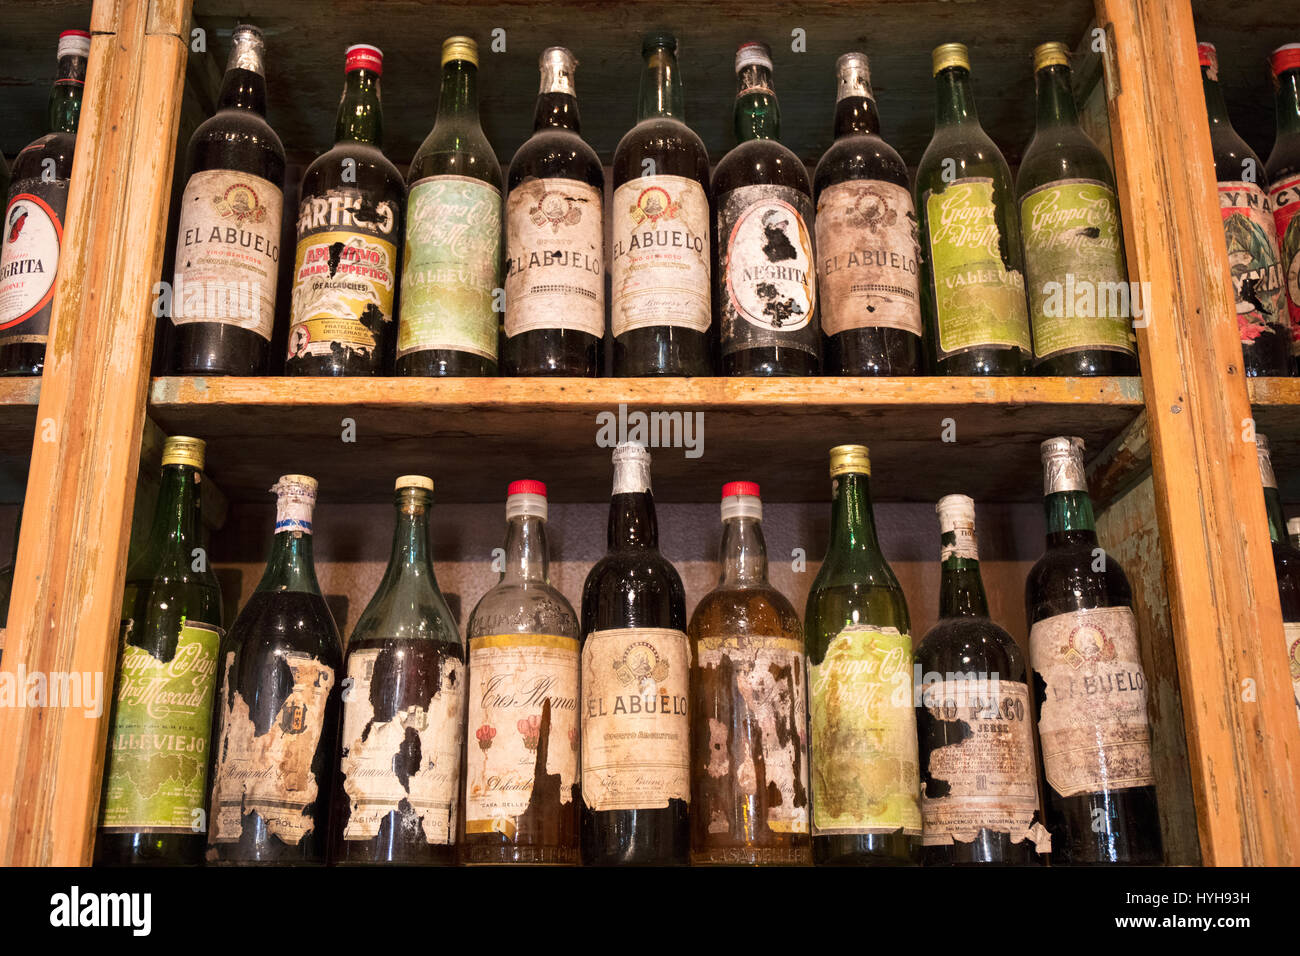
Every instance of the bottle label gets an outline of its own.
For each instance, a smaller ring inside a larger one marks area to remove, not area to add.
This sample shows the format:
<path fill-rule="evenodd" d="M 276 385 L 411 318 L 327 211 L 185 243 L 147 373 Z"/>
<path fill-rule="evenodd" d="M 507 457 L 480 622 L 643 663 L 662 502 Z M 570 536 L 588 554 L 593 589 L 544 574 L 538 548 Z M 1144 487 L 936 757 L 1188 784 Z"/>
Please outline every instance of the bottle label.
<path fill-rule="evenodd" d="M 623 628 L 591 632 L 583 646 L 582 651 L 581 790 L 584 802 L 593 811 L 668 808 L 670 800 L 690 801 L 690 736 L 688 706 L 690 652 L 686 634 L 666 628 Z"/>
<path fill-rule="evenodd" d="M 0 345 L 19 344 L 43 344 L 47 341 L 60 253 L 69 184 L 67 180 L 43 181 L 39 177 L 16 181 L 12 186 L 2 227 L 4 231 L 0 245 Z"/>
<path fill-rule="evenodd" d="M 894 328 L 922 335 L 918 268 L 920 253 L 913 200 L 908 190 L 893 183 L 870 180 L 855 180 L 826 187 L 819 197 L 815 219 L 823 334 L 829 336 L 860 328 Z"/>
<path fill-rule="evenodd" d="M 1034 350 L 1038 360 L 1061 354 L 1097 349 L 1136 354 L 1129 286 L 1125 269 L 1117 199 L 1111 188 L 1098 180 L 1068 179 L 1043 185 L 1023 196 L 1020 206 Z"/>
<path fill-rule="evenodd" d="M 393 813 L 409 820 L 409 829 L 421 831 L 427 844 L 448 845 L 455 843 L 461 756 L 464 741 L 465 665 L 451 654 L 437 653 L 428 673 L 418 673 L 413 681 L 398 679 L 397 649 L 359 648 L 349 653 L 347 668 L 349 684 L 344 699 L 340 772 L 350 811 L 342 834 L 345 841 L 367 841 L 379 835 L 383 822 Z"/>
<path fill-rule="evenodd" d="M 752 348 L 783 347 L 818 355 L 820 347 L 812 232 L 808 224 L 814 219 L 811 201 L 804 193 L 787 186 L 764 184 L 739 187 L 723 195 L 717 210 L 719 265 L 715 279 L 721 310 L 722 352 L 728 355 Z"/>
<path fill-rule="evenodd" d="M 831 641 L 822 663 L 809 665 L 812 780 L 813 790 L 813 835 L 824 835 L 902 832 L 909 835 L 921 835 L 922 822 L 918 799 L 918 746 L 911 680 L 912 653 L 910 636 L 891 627 L 848 625 Z"/>
<path fill-rule="evenodd" d="M 172 298 L 172 321 L 178 325 L 202 321 L 238 326 L 269 340 L 273 329 L 281 234 L 282 194 L 280 187 L 256 175 L 229 170 L 207 170 L 191 175 L 182 198 Z"/>
<path fill-rule="evenodd" d="M 411 187 L 408 198 L 397 357 L 428 350 L 463 351 L 496 361 L 497 351 L 501 247 L 501 193 L 496 187 L 475 178 L 444 174 L 420 180 Z"/>
<path fill-rule="evenodd" d="M 1292 354 L 1300 353 L 1300 214 L 1300 175 L 1294 175 L 1280 180 L 1271 187 L 1270 196 L 1284 275 L 1284 281 L 1290 316 Z"/>
<path fill-rule="evenodd" d="M 1262 334 L 1281 327 L 1291 342 L 1284 290 L 1285 286 L 1272 205 L 1257 183 L 1239 182 L 1218 182 L 1219 199 L 1235 297 L 1238 327 L 1243 345 L 1250 345 Z"/>
<path fill-rule="evenodd" d="M 1038 726 L 1046 781 L 1060 797 L 1153 785 L 1146 689 L 1133 613 L 1128 607 L 1107 607 L 1055 615 L 1033 624 L 1030 636 L 1031 667 L 1045 685 L 1045 698 L 1040 709 Z"/>
<path fill-rule="evenodd" d="M 124 626 L 112 726 L 110 730 L 108 764 L 100 828 L 107 832 L 206 833 L 204 813 L 209 754 L 208 749 L 221 629 L 187 620 L 180 628 L 174 657 L 165 663 L 145 649 L 126 643 L 130 625 Z"/>
<path fill-rule="evenodd" d="M 315 828 L 316 816 L 305 812 L 312 803 L 323 809 L 330 795 L 319 793 L 319 784 L 311 767 L 323 732 L 328 701 L 335 682 L 334 670 L 314 657 L 288 650 L 277 658 L 292 674 L 292 685 L 274 720 L 260 731 L 251 717 L 249 704 L 232 684 L 236 652 L 227 652 L 220 701 L 224 704 L 217 747 L 218 756 L 211 801 L 211 844 L 235 843 L 240 840 L 246 817 L 256 813 L 269 833 L 288 845 L 296 845 Z"/>
<path fill-rule="evenodd" d="M 1300 623 L 1285 623 L 1284 628 L 1287 656 L 1297 711 L 1297 717 L 1300 718 Z"/>
<path fill-rule="evenodd" d="M 339 351 L 344 360 L 352 353 L 376 362 L 375 350 L 393 319 L 397 261 L 395 244 L 400 226 L 400 208 L 393 202 L 372 203 L 356 189 L 336 189 L 301 200 L 299 211 L 287 360 L 327 356 Z"/>
<path fill-rule="evenodd" d="M 470 691 L 468 727 L 466 833 L 500 833 L 513 842 L 519 818 L 538 797 L 547 803 L 570 804 L 578 778 L 579 641 L 571 637 L 537 634 L 506 634 L 476 637 L 470 640 Z"/>
<path fill-rule="evenodd" d="M 1050 852 L 1050 838 L 1045 828 L 1033 821 L 1039 806 L 1028 686 L 1023 683 L 994 679 L 950 679 L 924 685 L 917 689 L 919 704 L 942 729 L 938 733 L 959 741 L 931 749 L 923 782 L 921 806 L 925 846 L 975 842 L 981 829 L 1009 834 L 1012 844 L 1032 839 L 1040 852 Z"/>
<path fill-rule="evenodd" d="M 705 709 L 697 715 L 697 754 L 697 792 L 703 796 L 695 811 L 707 814 L 709 833 L 729 836 L 743 824 L 734 818 L 737 806 L 757 806 L 761 821 L 774 834 L 807 834 L 809 830 L 809 793 L 806 730 L 806 674 L 802 641 L 788 638 L 740 635 L 729 637 L 706 637 L 698 640 L 696 699 Z"/>
<path fill-rule="evenodd" d="M 619 336 L 631 330 L 655 326 L 675 326 L 705 333 L 711 322 L 709 207 L 704 188 L 695 180 L 673 175 L 640 176 L 616 188 L 613 199 L 613 239 L 611 251 L 612 293 L 611 314 L 613 335 Z"/>
<path fill-rule="evenodd" d="M 603 196 L 600 190 L 586 183 L 564 178 L 530 179 L 510 191 L 506 201 L 507 245 L 505 334 L 509 337 L 539 329 L 573 329 L 600 338 L 604 335 Z"/>
<path fill-rule="evenodd" d="M 1031 342 L 1023 273 L 1008 268 L 1002 249 L 1005 239 L 997 223 L 993 179 L 985 177 L 959 178 L 939 192 L 929 191 L 925 194 L 929 248 L 937 326 L 937 354 L 940 359 L 971 350 L 991 347 L 1018 348 L 1029 353 Z"/>

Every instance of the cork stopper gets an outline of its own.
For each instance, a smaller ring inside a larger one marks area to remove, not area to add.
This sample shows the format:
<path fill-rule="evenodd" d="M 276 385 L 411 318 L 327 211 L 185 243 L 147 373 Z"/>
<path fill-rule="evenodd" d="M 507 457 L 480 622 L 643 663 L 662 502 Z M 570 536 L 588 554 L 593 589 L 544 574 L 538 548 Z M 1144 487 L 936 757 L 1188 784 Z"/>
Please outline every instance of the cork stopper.
<path fill-rule="evenodd" d="M 468 62 L 473 65 L 478 66 L 478 48 L 475 40 L 467 36 L 453 36 L 445 39 L 442 45 L 441 60 L 442 65 L 458 60 Z"/>
<path fill-rule="evenodd" d="M 932 52 L 932 75 L 938 75 L 942 70 L 952 67 L 959 67 L 966 70 L 970 70 L 970 61 L 968 48 L 963 43 L 945 43 L 935 48 Z"/>
<path fill-rule="evenodd" d="M 833 478 L 846 473 L 871 474 L 868 446 L 857 444 L 835 446 L 830 452 L 830 475 Z"/>
<path fill-rule="evenodd" d="M 430 493 L 434 492 L 434 482 L 431 478 L 421 475 L 405 475 L 396 479 L 395 484 L 395 491 L 411 488 L 421 489 Z"/>

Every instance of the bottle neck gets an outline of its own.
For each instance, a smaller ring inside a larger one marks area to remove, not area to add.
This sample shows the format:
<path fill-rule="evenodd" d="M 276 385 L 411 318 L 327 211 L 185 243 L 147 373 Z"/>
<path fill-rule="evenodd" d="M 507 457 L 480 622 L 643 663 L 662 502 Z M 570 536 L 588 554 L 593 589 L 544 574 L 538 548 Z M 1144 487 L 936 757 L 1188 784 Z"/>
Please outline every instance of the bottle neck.
<path fill-rule="evenodd" d="M 223 78 L 217 105 L 218 110 L 227 109 L 237 109 L 250 111 L 264 117 L 266 112 L 266 85 L 264 76 L 259 73 L 236 66 L 227 70 Z"/>
<path fill-rule="evenodd" d="M 952 555 L 942 562 L 939 608 L 939 618 L 964 617 L 988 617 L 988 605 L 978 560 Z"/>
<path fill-rule="evenodd" d="M 773 88 L 771 71 L 765 66 L 752 64 L 743 68 L 738 75 L 738 91 L 734 109 L 734 120 L 735 134 L 738 142 L 760 139 L 778 140 L 780 133 L 780 110 Z"/>
<path fill-rule="evenodd" d="M 275 534 L 269 559 L 263 576 L 256 589 L 260 592 L 302 592 L 319 595 L 321 591 L 314 569 L 312 541 L 312 534 L 301 531 L 284 531 Z"/>
<path fill-rule="evenodd" d="M 191 561 L 191 550 L 200 546 L 201 522 L 198 470 L 188 465 L 169 464 L 163 466 L 154 531 L 155 539 L 161 546 L 164 559 L 178 559 L 187 564 Z"/>
<path fill-rule="evenodd" d="M 1276 487 L 1266 487 L 1264 489 L 1265 502 L 1271 542 L 1276 543 L 1287 541 L 1286 523 L 1279 491 Z"/>
<path fill-rule="evenodd" d="M 429 547 L 428 508 L 429 498 L 427 493 L 417 489 L 405 490 L 398 493 L 396 523 L 387 574 L 391 582 L 404 577 L 424 577 L 432 581 L 433 575 L 431 553 Z"/>
<path fill-rule="evenodd" d="M 86 73 L 87 59 L 74 55 L 66 55 L 59 58 L 57 76 L 51 89 L 48 106 L 49 132 L 77 133 Z"/>
<path fill-rule="evenodd" d="M 1044 501 L 1047 529 L 1047 543 L 1049 547 L 1072 543 L 1095 543 L 1097 539 L 1092 504 L 1088 492 L 1079 490 L 1070 490 L 1051 493 L 1045 496 Z"/>
<path fill-rule="evenodd" d="M 641 78 L 638 111 L 638 122 L 655 117 L 670 117 L 684 122 L 684 94 L 675 53 L 667 48 L 659 47 L 648 53 Z"/>
<path fill-rule="evenodd" d="M 475 125 L 479 123 L 478 108 L 477 67 L 467 60 L 455 59 L 443 64 L 440 93 L 435 123 L 449 121 Z"/>
<path fill-rule="evenodd" d="M 736 517 L 725 519 L 720 552 L 721 575 L 719 581 L 720 585 L 728 587 L 758 587 L 767 585 L 767 559 L 765 542 L 761 528 L 761 520 L 749 517 Z"/>
<path fill-rule="evenodd" d="M 636 549 L 654 550 L 658 547 L 656 517 L 652 495 L 649 491 L 617 493 L 612 496 L 607 539 L 609 550 Z"/>
<path fill-rule="evenodd" d="M 1218 81 L 1210 78 L 1208 67 L 1202 65 L 1201 70 L 1203 82 L 1203 88 L 1208 118 L 1211 128 L 1222 127 L 1232 128 L 1228 115 L 1222 88 Z"/>
<path fill-rule="evenodd" d="M 1071 84 L 1071 72 L 1068 66 L 1061 64 L 1054 64 L 1039 70 L 1036 75 L 1037 118 L 1036 123 L 1038 129 L 1056 126 L 1077 126 L 1079 121 Z"/>
<path fill-rule="evenodd" d="M 936 77 L 935 120 L 936 126 L 979 125 L 971 86 L 969 70 L 956 66 L 944 68 Z"/>
<path fill-rule="evenodd" d="M 344 88 L 337 115 L 335 141 L 363 143 L 379 147 L 382 143 L 382 112 L 379 75 L 367 69 L 355 69 L 347 73 Z"/>
<path fill-rule="evenodd" d="M 1278 75 L 1275 97 L 1275 107 L 1277 134 L 1279 138 L 1285 135 L 1300 135 L 1300 67 L 1284 71 Z"/>
<path fill-rule="evenodd" d="M 549 583 L 549 552 L 546 533 L 546 523 L 541 517 L 534 515 L 520 515 L 508 519 L 505 546 L 505 562 L 501 582 L 514 584 L 533 583 Z"/>
<path fill-rule="evenodd" d="M 869 488 L 870 476 L 861 472 L 851 472 L 837 477 L 833 494 L 832 523 L 829 553 L 862 552 L 880 553 Z"/>
<path fill-rule="evenodd" d="M 854 95 L 841 98 L 836 105 L 834 125 L 834 134 L 836 138 L 857 134 L 878 135 L 880 127 L 878 113 L 874 99 L 870 97 Z"/>
<path fill-rule="evenodd" d="M 546 128 L 564 129 L 579 134 L 581 126 L 576 96 L 569 93 L 554 91 L 540 92 L 536 102 L 533 132 Z"/>

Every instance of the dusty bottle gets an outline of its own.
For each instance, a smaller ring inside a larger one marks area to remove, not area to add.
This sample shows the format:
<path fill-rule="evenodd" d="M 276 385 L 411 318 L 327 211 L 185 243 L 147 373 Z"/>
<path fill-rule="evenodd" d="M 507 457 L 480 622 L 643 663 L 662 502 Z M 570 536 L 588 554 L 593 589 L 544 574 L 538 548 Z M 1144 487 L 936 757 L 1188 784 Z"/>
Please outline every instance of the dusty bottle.
<path fill-rule="evenodd" d="M 1300 519 L 1293 519 L 1284 526 L 1281 498 L 1272 466 L 1269 443 L 1263 434 L 1256 433 L 1258 459 L 1262 480 L 1283 620 L 1285 646 L 1297 709 L 1297 716 L 1300 720 L 1300 547 L 1295 539 L 1300 532 Z"/>

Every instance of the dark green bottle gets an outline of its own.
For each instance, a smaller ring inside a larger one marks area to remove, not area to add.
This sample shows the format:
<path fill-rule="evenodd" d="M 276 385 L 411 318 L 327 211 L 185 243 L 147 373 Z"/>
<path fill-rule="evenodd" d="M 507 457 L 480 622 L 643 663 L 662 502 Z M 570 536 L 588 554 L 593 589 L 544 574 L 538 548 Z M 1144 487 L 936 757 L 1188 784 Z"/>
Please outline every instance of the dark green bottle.
<path fill-rule="evenodd" d="M 934 135 L 921 160 L 916 177 L 916 207 L 921 236 L 923 300 L 929 351 L 936 374 L 994 376 L 1022 374 L 1032 353 L 1026 300 L 1020 228 L 1011 176 L 1006 160 L 978 122 L 971 85 L 969 56 L 965 45 L 950 42 L 934 49 L 932 59 L 936 86 Z"/>
<path fill-rule="evenodd" d="M 1037 94 L 1037 127 L 1018 169 L 1017 186 L 1036 374 L 1082 376 L 1137 374 L 1137 363 L 1133 322 L 1135 308 L 1144 309 L 1150 304 L 1133 301 L 1125 266 L 1119 210 L 1112 174 L 1105 156 L 1079 124 L 1068 61 L 1068 48 L 1060 42 L 1041 44 L 1034 52 Z"/>
<path fill-rule="evenodd" d="M 175 435 L 164 442 L 161 486 L 148 546 L 127 572 L 122 624 L 95 859 L 101 865 L 171 865 L 200 863 L 207 829 L 206 804 L 210 751 L 210 736 L 219 644 L 223 634 L 220 588 L 202 544 L 201 487 L 205 442 Z"/>
<path fill-rule="evenodd" d="M 810 754 L 813 812 L 812 825 L 814 863 L 821 865 L 894 865 L 920 862 L 922 822 L 919 804 L 918 744 L 913 706 L 912 651 L 908 611 L 902 589 L 881 552 L 871 507 L 869 451 L 863 445 L 840 445 L 830 451 L 833 503 L 830 544 L 808 598 L 804 629 L 809 672 Z"/>

